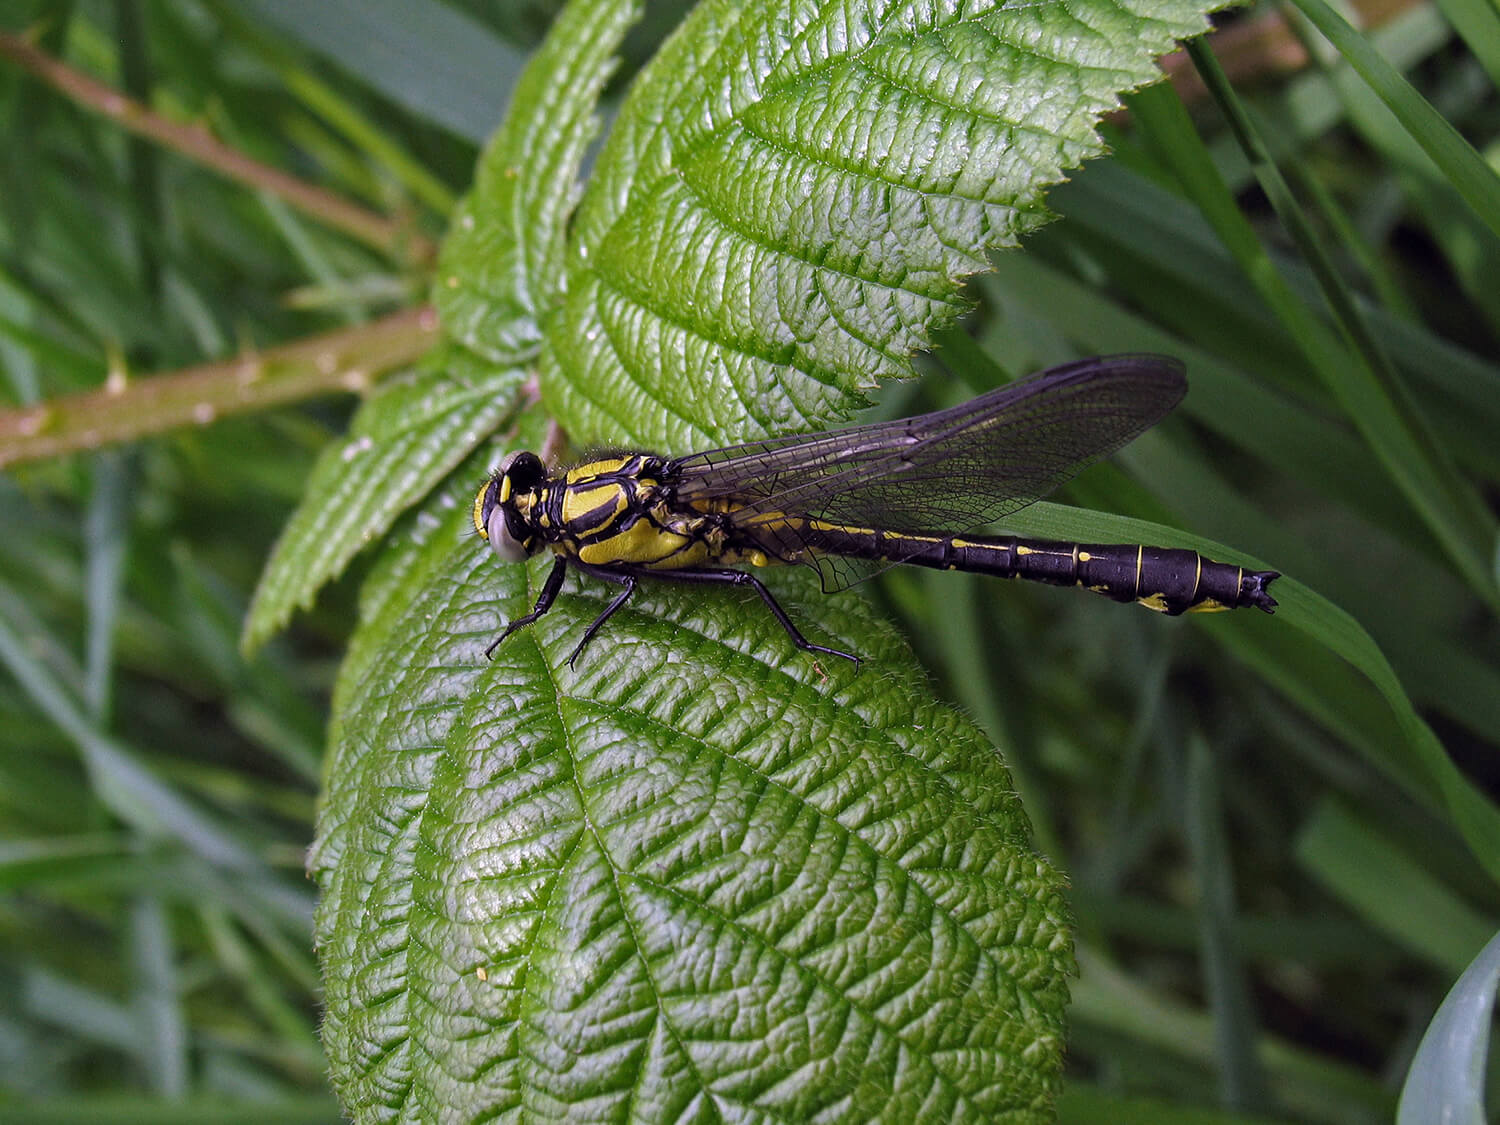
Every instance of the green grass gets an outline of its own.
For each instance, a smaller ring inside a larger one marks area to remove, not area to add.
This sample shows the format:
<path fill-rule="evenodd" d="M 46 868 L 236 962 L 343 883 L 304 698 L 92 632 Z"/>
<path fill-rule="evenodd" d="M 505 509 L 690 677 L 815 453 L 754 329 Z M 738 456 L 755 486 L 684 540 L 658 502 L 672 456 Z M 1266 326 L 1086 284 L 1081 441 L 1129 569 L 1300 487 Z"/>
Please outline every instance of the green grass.
<path fill-rule="evenodd" d="M 1388 1121 L 1415 1043 L 1453 981 L 1497 928 L 1500 644 L 1495 497 L 1500 494 L 1500 366 L 1493 12 L 1475 3 L 1413 9 L 1367 39 L 1347 40 L 1321 3 L 1300 0 L 1314 63 L 1231 87 L 1208 46 L 1193 48 L 1212 93 L 1184 104 L 1166 85 L 1141 91 L 1105 130 L 1113 151 L 1046 196 L 1061 216 L 970 282 L 971 316 L 941 330 L 921 382 L 887 386 L 882 410 L 922 410 L 1078 354 L 1155 349 L 1186 359 L 1192 392 L 1175 417 L 1069 487 L 1065 506 L 1029 508 L 1015 526 L 1036 534 L 1181 542 L 1282 569 L 1279 613 L 1172 622 L 1075 593 L 896 570 L 862 591 L 913 647 L 930 684 L 852 593 L 828 601 L 789 585 L 809 630 L 858 637 L 889 666 L 827 683 L 787 658 L 783 700 L 710 636 L 777 653 L 775 630 L 735 602 L 655 594 L 613 652 L 680 647 L 669 747 L 630 768 L 672 763 L 681 801 L 727 762 L 692 751 L 696 708 L 725 684 L 796 720 L 785 738 L 757 726 L 735 750 L 812 763 L 846 708 L 887 733 L 947 722 L 968 795 L 952 822 L 920 821 L 927 842 L 987 830 L 1007 797 L 955 702 L 1003 753 L 1039 849 L 1068 880 L 1078 954 L 1060 1111 L 1066 1121 Z M 540 243 L 513 259 L 457 238 L 433 259 L 544 22 L 522 5 L 339 5 L 172 3 L 7 5 L 0 31 L 32 31 L 41 51 L 319 190 L 309 203 L 142 139 L 0 60 L 0 464 L 0 1117 L 8 1121 L 333 1121 L 340 1117 L 318 1033 L 322 996 L 305 859 L 324 777 L 347 806 L 324 820 L 319 863 L 337 865 L 341 817 L 360 818 L 350 745 L 378 753 L 388 694 L 415 691 L 397 654 L 429 652 L 416 630 L 427 610 L 479 637 L 525 599 L 524 576 L 485 560 L 438 493 L 462 508 L 492 456 L 485 432 L 546 436 L 532 381 L 548 325 L 587 325 L 590 309 L 553 307 L 566 200 L 552 179 L 514 189 Z M 592 401 L 581 331 L 542 358 L 541 402 L 589 440 L 607 441 L 608 396 Z M 656 18 L 627 41 L 621 70 L 608 77 L 606 32 L 549 121 L 581 120 L 599 89 L 611 114 L 666 21 Z M 390 317 L 461 267 L 464 288 L 443 305 L 453 339 L 413 368 L 431 333 Z M 139 392 L 155 375 L 206 364 L 204 410 L 189 425 Z M 524 718 L 484 712 L 497 683 L 488 665 L 461 713 L 502 746 L 525 746 Z M 818 399 L 734 398 L 746 419 L 839 413 L 859 379 Z M 587 129 L 536 147 L 514 121 L 508 143 L 560 177 L 588 147 Z M 554 666 L 598 591 L 563 601 L 537 641 Z M 126 391 L 93 407 L 130 442 L 102 446 L 67 397 L 110 381 Z M 663 701 L 579 662 L 593 696 L 647 714 Z M 582 707 L 534 659 L 513 698 Z M 272 350 L 334 330 L 355 334 L 328 354 Z M 609 200 L 589 202 L 571 235 L 586 241 L 609 221 Z M 657 439 L 689 441 L 706 423 L 687 408 Z M 943 772 L 931 734 L 910 735 L 911 756 Z M 286 528 L 279 557 L 312 561 L 256 582 Z M 504 161 L 478 173 L 479 194 L 505 187 Z M 887 777 L 911 785 L 929 775 L 894 761 Z M 47 436 L 67 438 L 70 452 L 30 455 Z M 253 598 L 257 652 L 240 649 Z"/>

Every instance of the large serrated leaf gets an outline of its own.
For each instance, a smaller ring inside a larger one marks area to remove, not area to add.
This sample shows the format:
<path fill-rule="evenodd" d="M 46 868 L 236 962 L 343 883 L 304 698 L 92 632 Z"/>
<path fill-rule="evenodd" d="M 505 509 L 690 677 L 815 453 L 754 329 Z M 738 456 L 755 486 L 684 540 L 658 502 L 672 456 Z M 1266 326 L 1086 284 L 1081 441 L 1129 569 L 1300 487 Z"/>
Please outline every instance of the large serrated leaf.
<path fill-rule="evenodd" d="M 576 437 L 679 451 L 819 424 L 847 414 L 879 378 L 908 374 L 909 356 L 958 313 L 962 277 L 983 268 L 986 251 L 1010 244 L 1045 219 L 1041 191 L 1102 146 L 1093 128 L 1120 93 L 1159 77 L 1153 61 L 1179 37 L 1201 32 L 1209 5 L 1180 0 L 1136 12 L 1111 2 L 742 4 L 727 1 L 702 4 L 636 82 L 607 143 L 574 225 L 565 304 L 547 324 L 543 394 L 548 406 Z"/>
<path fill-rule="evenodd" d="M 311 866 L 325 894 L 317 922 L 327 989 L 326 1041 L 344 1105 L 363 1120 L 538 1118 L 1047 1121 L 1059 1074 L 1070 949 L 1059 879 L 1034 853 L 1003 762 L 969 722 L 935 701 L 907 651 L 853 596 L 823 600 L 806 574 L 777 575 L 777 593 L 813 638 L 866 656 L 862 672 L 797 651 L 765 608 L 729 592 L 643 588 L 572 671 L 565 657 L 614 588 L 569 584 L 552 612 L 483 660 L 501 625 L 530 609 L 548 561 L 504 569 L 463 539 L 474 481 L 453 481 L 426 506 L 423 534 L 393 544 L 336 693 L 328 785 Z M 451 335 L 493 362 L 541 351 L 544 399 L 580 446 L 598 440 L 679 449 L 827 421 L 853 407 L 878 377 L 907 373 L 909 354 L 958 311 L 961 279 L 1042 219 L 1041 189 L 1099 147 L 1093 125 L 1121 91 L 1154 78 L 1153 55 L 1202 26 L 1202 4 L 1140 17 L 1100 0 L 1019 5 L 705 4 L 635 84 L 563 243 L 582 125 L 555 151 L 553 208 L 509 141 L 494 146 L 444 255 L 443 308 Z M 593 57 L 624 22 L 598 27 L 573 3 L 542 54 L 560 75 L 572 49 Z M 598 84 L 573 101 L 561 87 L 517 93 L 517 114 L 578 113 Z M 554 224 L 532 233 L 516 225 L 528 213 Z"/>
<path fill-rule="evenodd" d="M 334 762 L 311 869 L 325 892 L 317 923 L 327 985 L 326 1038 L 340 1095 L 362 1120 L 484 1119 L 507 1112 L 579 1120 L 767 1117 L 786 1120 L 1046 1120 L 1059 1074 L 1066 977 L 1072 966 L 1060 880 L 1034 853 L 1004 765 L 972 724 L 933 699 L 903 646 L 852 596 L 828 606 L 810 581 L 790 574 L 780 588 L 789 609 L 866 654 L 871 666 L 819 668 L 764 613 L 744 614 L 736 596 L 653 588 L 611 621 L 610 638 L 569 670 L 562 661 L 607 594 L 593 586 L 563 594 L 553 612 L 486 662 L 482 653 L 501 621 L 530 603 L 544 567 L 499 568 L 477 551 L 442 552 L 468 518 L 452 497 L 430 510 L 445 525 L 408 549 L 429 559 L 428 581 L 392 591 L 384 650 L 359 662 L 340 688 Z"/>
<path fill-rule="evenodd" d="M 347 438 L 321 452 L 304 497 L 271 554 L 246 619 L 242 643 L 251 650 L 285 624 L 297 606 L 307 607 L 322 584 L 338 575 L 359 550 L 383 534 L 401 511 L 428 492 L 516 407 L 525 372 L 517 367 L 477 371 L 463 379 L 454 374 L 466 365 L 455 355 L 445 369 L 384 381 L 356 413 Z"/>

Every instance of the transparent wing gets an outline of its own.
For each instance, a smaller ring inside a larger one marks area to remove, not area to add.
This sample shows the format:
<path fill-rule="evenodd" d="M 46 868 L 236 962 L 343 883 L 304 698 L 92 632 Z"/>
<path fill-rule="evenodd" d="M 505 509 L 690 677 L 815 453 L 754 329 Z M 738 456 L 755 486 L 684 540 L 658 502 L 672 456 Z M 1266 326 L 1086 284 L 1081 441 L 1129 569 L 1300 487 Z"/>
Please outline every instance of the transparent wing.
<path fill-rule="evenodd" d="M 985 394 L 962 405 L 923 416 L 809 435 L 798 435 L 692 454 L 672 462 L 668 472 L 677 478 L 677 497 L 689 503 L 728 502 L 736 512 L 736 524 L 779 558 L 793 557 L 807 548 L 795 531 L 780 521 L 782 516 L 804 516 L 849 526 L 938 535 L 959 535 L 999 519 L 1046 495 L 1089 464 L 1113 452 L 1165 416 L 1186 393 L 1185 373 L 1179 360 L 1157 355 L 1119 355 L 1093 358 L 1051 369 Z M 824 557 L 806 560 L 820 571 L 826 592 L 842 588 L 885 566 Z"/>

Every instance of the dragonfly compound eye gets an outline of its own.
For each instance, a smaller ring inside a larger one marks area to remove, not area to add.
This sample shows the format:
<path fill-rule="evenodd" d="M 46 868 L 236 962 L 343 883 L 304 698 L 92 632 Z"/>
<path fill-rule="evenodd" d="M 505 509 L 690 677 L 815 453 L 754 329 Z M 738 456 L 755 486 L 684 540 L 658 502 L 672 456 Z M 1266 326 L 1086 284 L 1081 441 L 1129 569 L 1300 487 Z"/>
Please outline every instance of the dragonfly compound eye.
<path fill-rule="evenodd" d="M 487 537 L 496 555 L 505 562 L 520 562 L 526 559 L 529 553 L 524 542 L 516 538 L 511 532 L 507 515 L 507 504 L 496 504 L 490 512 L 487 521 Z"/>
<path fill-rule="evenodd" d="M 538 544 L 528 530 L 517 500 L 518 495 L 530 492 L 546 480 L 546 471 L 540 459 L 531 453 L 522 451 L 509 454 L 502 459 L 493 475 L 481 488 L 476 497 L 473 509 L 473 521 L 477 532 L 488 540 L 498 557 L 507 562 L 523 561 Z"/>

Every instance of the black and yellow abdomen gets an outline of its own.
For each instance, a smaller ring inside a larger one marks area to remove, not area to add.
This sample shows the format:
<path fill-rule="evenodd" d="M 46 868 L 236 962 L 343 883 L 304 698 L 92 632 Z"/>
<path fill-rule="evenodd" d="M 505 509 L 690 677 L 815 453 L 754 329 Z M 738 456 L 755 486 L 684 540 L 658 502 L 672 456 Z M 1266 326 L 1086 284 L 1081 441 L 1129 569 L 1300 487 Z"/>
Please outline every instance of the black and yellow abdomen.
<path fill-rule="evenodd" d="M 1136 545 L 1067 543 L 1011 537 L 940 537 L 841 526 L 818 521 L 803 521 L 802 538 L 812 549 L 832 554 L 1041 582 L 1061 586 L 1080 586 L 1120 602 L 1136 602 L 1167 615 L 1255 607 L 1270 613 L 1276 604 L 1266 589 L 1277 574 L 1209 560 L 1193 550 Z"/>

